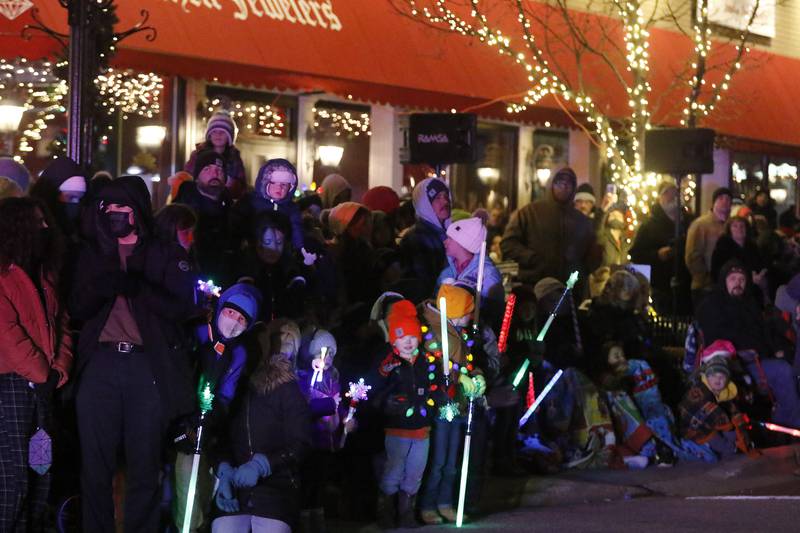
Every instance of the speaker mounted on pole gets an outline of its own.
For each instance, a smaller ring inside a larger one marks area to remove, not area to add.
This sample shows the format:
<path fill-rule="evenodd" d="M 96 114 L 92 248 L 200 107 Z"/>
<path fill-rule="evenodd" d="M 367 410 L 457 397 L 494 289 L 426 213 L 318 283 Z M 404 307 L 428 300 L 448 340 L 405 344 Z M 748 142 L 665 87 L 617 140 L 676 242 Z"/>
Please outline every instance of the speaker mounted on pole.
<path fill-rule="evenodd" d="M 644 167 L 646 171 L 651 172 L 681 176 L 689 174 L 709 174 L 714 172 L 714 161 L 713 154 L 715 134 L 714 130 L 706 128 L 654 128 L 645 132 L 645 148 Z"/>

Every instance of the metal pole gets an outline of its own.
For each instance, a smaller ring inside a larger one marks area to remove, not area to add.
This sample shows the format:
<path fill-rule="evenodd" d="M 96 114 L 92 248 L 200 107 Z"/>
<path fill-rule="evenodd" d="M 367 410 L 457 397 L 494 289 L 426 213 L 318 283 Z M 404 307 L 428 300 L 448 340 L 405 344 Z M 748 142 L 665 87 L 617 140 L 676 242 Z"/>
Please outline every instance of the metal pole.
<path fill-rule="evenodd" d="M 94 30 L 91 23 L 91 12 L 95 9 L 90 0 L 70 0 L 68 7 L 68 17 L 70 29 L 69 54 L 69 69 L 68 76 L 69 94 L 67 155 L 81 167 L 87 166 L 91 159 L 92 117 L 90 95 L 92 89 L 89 84 L 94 80 Z"/>

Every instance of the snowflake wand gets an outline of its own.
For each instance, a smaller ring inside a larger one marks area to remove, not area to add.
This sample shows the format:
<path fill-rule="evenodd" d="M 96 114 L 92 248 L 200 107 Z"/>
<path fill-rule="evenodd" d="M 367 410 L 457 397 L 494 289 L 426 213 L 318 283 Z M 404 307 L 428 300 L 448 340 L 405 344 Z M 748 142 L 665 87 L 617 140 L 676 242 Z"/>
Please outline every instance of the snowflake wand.
<path fill-rule="evenodd" d="M 340 443 L 340 448 L 344 447 L 348 433 L 346 426 L 354 417 L 358 403 L 363 400 L 365 402 L 368 398 L 368 393 L 372 387 L 365 384 L 364 379 L 361 377 L 357 383 L 349 382 L 349 391 L 345 394 L 350 400 L 348 412 L 344 420 L 344 428 Z"/>

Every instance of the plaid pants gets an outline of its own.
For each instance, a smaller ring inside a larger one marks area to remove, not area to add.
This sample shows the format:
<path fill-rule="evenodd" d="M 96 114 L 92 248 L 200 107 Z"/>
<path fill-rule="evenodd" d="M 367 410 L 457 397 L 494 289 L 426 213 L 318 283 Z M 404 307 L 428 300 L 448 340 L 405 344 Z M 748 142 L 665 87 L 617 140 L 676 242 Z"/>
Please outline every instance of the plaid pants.
<path fill-rule="evenodd" d="M 0 374 L 0 532 L 21 533 L 43 531 L 47 513 L 47 499 L 50 482 L 50 473 L 40 476 L 28 467 L 28 451 L 29 439 L 36 430 L 35 404 L 36 400 L 33 390 L 28 386 L 28 381 L 16 374 Z"/>

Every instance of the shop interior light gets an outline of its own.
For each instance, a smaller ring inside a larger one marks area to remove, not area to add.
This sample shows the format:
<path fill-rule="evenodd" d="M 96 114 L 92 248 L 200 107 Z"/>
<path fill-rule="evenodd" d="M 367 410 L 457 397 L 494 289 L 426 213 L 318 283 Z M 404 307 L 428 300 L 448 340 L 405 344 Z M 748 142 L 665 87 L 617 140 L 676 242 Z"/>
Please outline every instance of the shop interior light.
<path fill-rule="evenodd" d="M 9 104 L 0 104 L 0 133 L 9 133 L 17 131 L 22 119 L 23 114 L 26 110 L 24 106 Z"/>
<path fill-rule="evenodd" d="M 545 187 L 548 180 L 549 180 L 551 173 L 551 168 L 537 168 L 536 171 L 536 176 L 541 186 Z"/>
<path fill-rule="evenodd" d="M 317 149 L 317 157 L 324 166 L 337 167 L 341 161 L 345 147 L 333 145 L 320 145 Z"/>
<path fill-rule="evenodd" d="M 768 191 L 770 196 L 776 203 L 781 204 L 785 202 L 788 196 L 788 191 L 783 188 L 773 188 Z"/>
<path fill-rule="evenodd" d="M 152 125 L 138 127 L 136 130 L 136 142 L 139 147 L 143 149 L 150 148 L 156 148 L 160 147 L 164 140 L 166 135 L 166 129 L 164 126 Z"/>
<path fill-rule="evenodd" d="M 479 167 L 476 171 L 478 178 L 486 185 L 490 185 L 497 182 L 500 177 L 500 171 L 498 168 L 488 167 Z"/>

